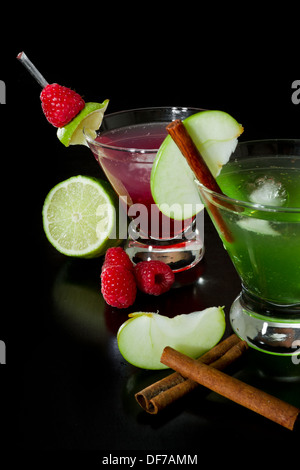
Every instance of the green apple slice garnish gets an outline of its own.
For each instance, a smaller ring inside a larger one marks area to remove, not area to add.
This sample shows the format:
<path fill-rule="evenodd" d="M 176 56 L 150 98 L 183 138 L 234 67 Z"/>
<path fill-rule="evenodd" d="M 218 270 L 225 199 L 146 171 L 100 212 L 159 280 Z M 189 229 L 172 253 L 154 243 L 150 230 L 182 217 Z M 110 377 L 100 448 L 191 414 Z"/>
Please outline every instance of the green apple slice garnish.
<path fill-rule="evenodd" d="M 163 350 L 166 346 L 170 346 L 179 351 L 193 358 L 199 357 L 217 344 L 223 336 L 225 329 L 225 317 L 223 308 L 219 307 L 212 307 L 204 310 L 191 313 L 178 315 L 172 318 L 167 317 L 156 313 L 136 312 L 129 315 L 130 319 L 123 323 L 119 329 L 117 336 L 118 346 L 123 357 L 130 363 L 138 367 L 148 369 L 163 369 L 167 368 L 160 361 Z"/>
<path fill-rule="evenodd" d="M 169 217 L 180 220 L 190 218 L 203 209 L 198 190 L 194 182 L 195 177 L 186 160 L 171 137 L 167 136 L 159 149 L 152 168 L 151 177 L 151 190 L 154 201 L 163 213 Z M 230 115 L 221 111 L 202 111 L 185 119 L 183 123 L 214 177 L 218 176 L 223 165 L 227 163 L 237 144 L 237 138 L 243 131 L 243 127 Z"/>
<path fill-rule="evenodd" d="M 94 138 L 96 137 L 96 130 L 98 130 L 102 122 L 104 113 L 110 100 L 106 100 L 102 103 L 90 102 L 86 103 L 84 108 L 80 111 L 76 117 L 64 127 L 58 129 L 57 132 L 58 139 L 67 147 L 70 145 L 87 145 L 85 137 L 83 133 L 84 128 L 88 130 L 90 135 Z"/>

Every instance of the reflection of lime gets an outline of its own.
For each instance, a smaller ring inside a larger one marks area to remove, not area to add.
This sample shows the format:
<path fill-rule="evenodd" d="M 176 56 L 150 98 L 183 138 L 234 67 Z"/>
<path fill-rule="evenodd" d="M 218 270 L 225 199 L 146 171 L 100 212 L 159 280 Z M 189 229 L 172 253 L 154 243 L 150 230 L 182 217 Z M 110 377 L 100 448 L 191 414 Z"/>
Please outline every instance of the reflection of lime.
<path fill-rule="evenodd" d="M 82 260 L 69 258 L 62 266 L 55 280 L 53 287 L 53 298 L 55 307 L 54 311 L 57 315 L 57 321 L 83 341 L 91 342 L 95 342 L 100 345 L 105 345 L 106 339 L 106 329 L 104 313 L 106 305 L 102 295 L 100 295 L 98 282 L 99 274 L 99 265 L 97 260 L 86 263 Z"/>
<path fill-rule="evenodd" d="M 92 133 L 93 137 L 96 137 L 96 131 L 101 125 L 104 113 L 108 105 L 109 100 L 106 100 L 102 103 L 97 103 L 91 102 L 87 103 L 80 113 L 69 123 L 65 126 L 57 130 L 57 135 L 59 139 L 65 146 L 83 144 L 81 145 L 86 145 L 85 138 L 83 132 L 83 128 L 87 129 Z"/>
<path fill-rule="evenodd" d="M 66 255 L 87 258 L 93 258 L 103 255 L 108 247 L 120 244 L 116 234 L 116 227 L 118 203 L 117 197 L 108 183 L 95 178 L 84 176 L 74 176 L 58 184 L 50 191 L 45 200 L 42 213 L 44 230 L 49 241 L 56 249 Z"/>

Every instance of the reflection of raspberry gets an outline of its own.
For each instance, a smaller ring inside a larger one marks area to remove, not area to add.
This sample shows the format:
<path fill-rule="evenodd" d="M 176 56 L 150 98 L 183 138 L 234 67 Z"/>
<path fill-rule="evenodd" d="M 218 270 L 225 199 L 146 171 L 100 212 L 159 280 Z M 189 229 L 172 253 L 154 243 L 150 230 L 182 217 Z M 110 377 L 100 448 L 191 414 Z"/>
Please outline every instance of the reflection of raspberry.
<path fill-rule="evenodd" d="M 174 282 L 175 276 L 173 272 L 170 267 L 166 264 L 160 261 L 156 261 L 146 261 L 138 263 L 134 268 L 134 272 L 138 288 L 142 291 L 149 294 L 155 295 L 159 295 L 169 290 Z"/>
<path fill-rule="evenodd" d="M 129 257 L 122 247 L 112 247 L 114 248 L 109 248 L 106 253 L 104 261 L 103 269 L 109 265 L 110 266 L 114 265 L 115 266 L 122 266 L 131 271 L 133 270 L 133 265 Z"/>
<path fill-rule="evenodd" d="M 132 272 L 122 266 L 108 266 L 101 272 L 101 291 L 104 298 L 106 302 L 110 305 L 114 307 L 121 308 L 126 308 L 130 306 L 134 303 L 136 296 L 136 284 L 134 276 Z"/>

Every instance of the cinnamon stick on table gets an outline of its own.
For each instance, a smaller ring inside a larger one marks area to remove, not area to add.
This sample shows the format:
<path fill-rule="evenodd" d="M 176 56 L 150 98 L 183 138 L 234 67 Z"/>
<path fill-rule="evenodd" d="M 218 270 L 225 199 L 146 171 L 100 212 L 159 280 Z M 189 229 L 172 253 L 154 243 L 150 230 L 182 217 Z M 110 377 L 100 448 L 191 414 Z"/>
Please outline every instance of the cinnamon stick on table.
<path fill-rule="evenodd" d="M 184 376 L 189 378 L 197 382 L 229 399 L 291 430 L 293 430 L 300 412 L 300 409 L 262 391 L 222 372 L 210 366 L 186 356 L 170 347 L 166 347 L 162 353 L 161 362 L 175 370 Z"/>
<path fill-rule="evenodd" d="M 193 141 L 181 120 L 178 119 L 171 122 L 166 128 L 172 138 L 187 161 L 195 176 L 201 184 L 202 183 L 207 189 L 219 194 L 223 194 L 220 188 L 199 151 Z M 207 205 L 213 216 L 222 234 L 229 243 L 233 242 L 233 237 L 221 216 L 219 209 L 212 203 L 207 200 L 206 199 Z M 226 207 L 226 202 L 224 202 L 224 207 Z"/>
<path fill-rule="evenodd" d="M 185 378 L 177 372 L 175 372 L 140 391 L 134 395 L 136 400 L 144 410 L 151 414 L 156 414 L 163 409 L 199 386 L 198 382 Z M 218 369 L 222 370 L 239 358 L 248 347 L 247 343 L 241 340 L 234 334 L 232 334 L 198 359 L 198 360 Z"/>

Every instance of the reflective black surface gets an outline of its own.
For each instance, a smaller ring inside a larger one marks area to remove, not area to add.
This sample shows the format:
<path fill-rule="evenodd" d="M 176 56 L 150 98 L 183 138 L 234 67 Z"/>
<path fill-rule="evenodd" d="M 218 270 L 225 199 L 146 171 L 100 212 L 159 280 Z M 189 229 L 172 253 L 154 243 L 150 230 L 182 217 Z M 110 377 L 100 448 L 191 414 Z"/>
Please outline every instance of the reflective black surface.
<path fill-rule="evenodd" d="M 42 260 L 47 276 L 39 311 L 31 325 L 33 342 L 24 362 L 20 422 L 22 434 L 22 445 L 28 449 L 116 450 L 157 450 L 197 451 L 200 440 L 213 440 L 218 435 L 223 435 L 224 442 L 247 440 L 253 443 L 258 440 L 296 443 L 296 435 L 265 419 L 213 393 L 201 388 L 157 416 L 147 415 L 134 400 L 134 393 L 165 375 L 167 371 L 148 371 L 135 368 L 123 359 L 118 349 L 116 338 L 117 330 L 131 311 L 156 311 L 170 316 L 202 309 L 214 305 L 224 305 L 227 315 L 232 302 L 240 290 L 240 282 L 209 220 L 206 217 L 205 230 L 206 253 L 202 262 L 187 273 L 177 275 L 175 288 L 160 297 L 155 297 L 139 294 L 134 305 L 129 310 L 119 310 L 108 306 L 101 296 L 99 278 L 101 267 L 101 259 L 91 260 L 68 259 L 53 251 L 46 240 L 42 241 Z M 228 371 L 243 379 L 300 407 L 299 384 L 263 379 L 247 356 Z M 37 321 L 38 315 L 43 316 L 41 330 Z M 226 334 L 231 333 L 228 326 Z"/>
<path fill-rule="evenodd" d="M 216 68 L 216 50 L 210 52 L 212 60 L 200 74 L 188 73 L 178 62 L 177 54 L 171 55 L 160 73 L 147 69 L 153 36 L 144 56 L 139 55 L 141 44 L 133 37 L 126 46 L 126 54 L 116 53 L 114 40 L 109 48 L 109 37 L 115 37 L 112 31 L 103 45 L 104 54 L 84 51 L 85 62 L 78 60 L 78 48 L 68 48 L 68 55 L 52 43 L 48 47 L 21 42 L 14 52 L 6 70 L 13 70 L 14 77 L 10 83 L 5 67 L 1 78 L 7 82 L 7 109 L 14 110 L 14 118 L 4 130 L 8 145 L 3 173 L 10 182 L 9 202 L 17 199 L 18 204 L 5 205 L 5 241 L 3 256 L 8 261 L 4 271 L 3 303 L 8 299 L 8 307 L 3 309 L 1 317 L 1 337 L 7 344 L 7 365 L 1 376 L 1 386 L 12 379 L 12 391 L 1 395 L 4 411 L 9 402 L 8 419 L 13 449 L 29 450 L 35 455 L 38 450 L 91 450 L 106 454 L 110 451 L 182 452 L 187 451 L 226 462 L 235 457 L 238 446 L 248 450 L 247 459 L 257 465 L 257 449 L 268 449 L 268 456 L 279 448 L 289 464 L 297 453 L 299 436 L 207 390 L 199 389 L 157 416 L 147 415 L 134 401 L 134 393 L 167 373 L 140 370 L 126 363 L 118 351 L 116 333 L 119 326 L 127 317 L 128 312 L 107 307 L 101 297 L 99 283 L 101 260 L 71 260 L 56 252 L 45 239 L 41 222 L 41 209 L 46 194 L 56 183 L 76 174 L 104 177 L 89 149 L 82 147 L 65 149 L 56 138 L 55 129 L 47 123 L 41 112 L 38 86 L 14 57 L 23 48 L 49 81 L 73 87 L 89 101 L 101 102 L 107 97 L 111 99 L 109 111 L 149 106 L 191 106 L 209 109 L 221 109 L 230 113 L 245 126 L 244 140 L 267 138 L 299 138 L 299 107 L 291 103 L 291 84 L 297 77 L 297 62 L 282 74 L 257 73 L 257 64 L 250 67 L 244 58 L 237 67 Z M 131 310 L 151 310 L 170 315 L 185 313 L 214 305 L 224 305 L 227 315 L 232 302 L 240 291 L 240 282 L 210 221 L 205 220 L 205 252 L 204 260 L 186 276 L 176 280 L 183 285 L 158 298 L 140 295 Z M 258 374 L 255 364 L 248 355 L 231 369 L 230 373 L 300 407 L 299 384 L 269 380 Z M 160 36 L 157 51 L 162 51 L 164 61 L 166 51 Z M 2 106 L 3 123 L 9 122 Z M 176 89 L 170 84 L 177 76 Z M 2 200 L 8 198 L 6 188 Z"/>

